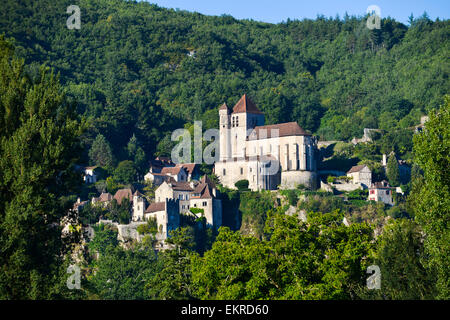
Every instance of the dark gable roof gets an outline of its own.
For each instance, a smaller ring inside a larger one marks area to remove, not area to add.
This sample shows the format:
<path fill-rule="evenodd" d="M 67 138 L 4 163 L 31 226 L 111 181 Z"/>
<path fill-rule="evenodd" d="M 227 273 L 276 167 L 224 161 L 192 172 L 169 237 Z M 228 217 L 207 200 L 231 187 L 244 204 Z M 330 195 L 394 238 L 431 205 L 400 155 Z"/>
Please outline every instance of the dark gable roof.
<path fill-rule="evenodd" d="M 352 173 L 361 171 L 365 166 L 366 168 L 366 165 L 356 165 L 358 166 L 354 166 L 346 173 Z"/>
<path fill-rule="evenodd" d="M 258 114 L 262 114 L 262 112 L 258 109 L 253 101 L 244 94 L 234 107 L 233 109 L 233 113 L 247 113 Z"/>
<path fill-rule="evenodd" d="M 132 200 L 132 193 L 131 189 L 119 189 L 114 196 L 114 199 L 116 199 L 119 205 L 120 204 L 124 198 L 128 198 L 131 202 Z"/>
<path fill-rule="evenodd" d="M 256 126 L 250 134 L 248 140 L 262 139 L 267 138 L 272 138 L 272 129 L 275 138 L 276 134 L 275 130 L 278 130 L 278 137 L 293 136 L 308 136 L 312 135 L 308 133 L 297 124 L 297 122 L 287 122 L 289 123 L 273 124 L 275 125 Z"/>
<path fill-rule="evenodd" d="M 197 165 L 196 163 L 189 163 L 187 164 L 183 164 L 181 165 L 185 170 L 188 174 L 192 174 L 194 171 Z"/>
<path fill-rule="evenodd" d="M 193 189 L 191 187 L 189 182 L 177 182 L 172 180 L 171 179 L 169 183 L 172 185 L 172 189 L 178 191 L 193 191 Z"/>
<path fill-rule="evenodd" d="M 390 185 L 389 184 L 386 180 L 384 180 L 380 182 L 374 182 L 370 187 L 370 189 L 391 189 Z"/>
<path fill-rule="evenodd" d="M 147 213 L 151 213 L 155 212 L 164 211 L 165 209 L 165 202 L 159 202 L 155 203 L 151 203 L 148 207 L 145 212 Z"/>
<path fill-rule="evenodd" d="M 199 194 L 199 196 L 194 196 L 191 198 L 211 198 L 213 197 L 213 193 L 212 189 L 216 188 L 215 187 L 215 185 L 205 174 L 201 179 L 199 184 L 195 187 L 193 193 L 195 194 Z"/>

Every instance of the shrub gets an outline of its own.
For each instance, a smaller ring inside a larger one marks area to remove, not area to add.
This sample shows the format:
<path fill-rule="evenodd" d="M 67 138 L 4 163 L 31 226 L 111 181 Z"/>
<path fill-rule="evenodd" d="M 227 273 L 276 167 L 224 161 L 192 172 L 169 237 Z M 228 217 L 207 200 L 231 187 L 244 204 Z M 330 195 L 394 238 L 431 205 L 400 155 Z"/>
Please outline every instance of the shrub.
<path fill-rule="evenodd" d="M 248 188 L 249 184 L 249 181 L 247 180 L 240 180 L 235 183 L 236 188 L 240 191 L 245 191 L 249 190 Z"/>

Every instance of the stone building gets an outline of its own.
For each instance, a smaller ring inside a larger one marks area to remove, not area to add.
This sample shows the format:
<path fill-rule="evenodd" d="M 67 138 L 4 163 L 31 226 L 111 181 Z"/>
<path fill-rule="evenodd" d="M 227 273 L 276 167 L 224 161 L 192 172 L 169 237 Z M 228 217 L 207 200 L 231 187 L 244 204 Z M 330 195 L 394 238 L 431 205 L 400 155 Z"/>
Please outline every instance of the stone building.
<path fill-rule="evenodd" d="M 272 125 L 264 125 L 265 119 L 264 115 L 245 94 L 231 111 L 225 103 L 219 108 L 220 126 L 220 153 L 219 160 L 215 164 L 215 173 L 219 178 L 222 184 L 230 188 L 235 188 L 235 183 L 240 180 L 248 180 L 250 189 L 255 191 L 263 189 L 274 190 L 279 186 L 284 189 L 294 188 L 301 184 L 313 189 L 317 188 L 316 149 L 317 140 L 313 136 L 298 126 L 296 122 L 283 123 Z"/>
<path fill-rule="evenodd" d="M 368 200 L 371 201 L 380 201 L 392 206 L 394 204 L 392 196 L 392 189 L 396 189 L 395 188 L 391 188 L 388 182 L 384 180 L 380 182 L 378 182 L 372 183 L 370 187 L 369 188 L 369 193 Z"/>
<path fill-rule="evenodd" d="M 179 201 L 176 199 L 164 199 L 164 201 L 160 202 L 151 203 L 148 207 L 145 212 L 145 220 L 149 220 L 151 218 L 156 219 L 158 227 L 158 231 L 160 238 L 165 239 L 170 236 L 169 232 L 177 229 L 180 225 Z"/>
<path fill-rule="evenodd" d="M 165 182 L 158 187 L 155 192 L 155 202 L 160 203 L 167 199 L 174 199 L 178 200 L 179 206 L 179 212 L 182 214 L 188 213 L 192 207 L 193 208 L 202 209 L 208 225 L 217 229 L 222 225 L 222 203 L 219 197 L 215 184 L 205 175 L 199 181 L 183 182 L 177 182 L 173 180 L 169 182 Z"/>
<path fill-rule="evenodd" d="M 347 173 L 347 177 L 351 177 L 352 179 L 352 183 L 355 184 L 361 184 L 364 189 L 367 189 L 372 183 L 372 173 L 368 166 L 366 165 L 356 165 L 358 166 L 353 166 Z"/>

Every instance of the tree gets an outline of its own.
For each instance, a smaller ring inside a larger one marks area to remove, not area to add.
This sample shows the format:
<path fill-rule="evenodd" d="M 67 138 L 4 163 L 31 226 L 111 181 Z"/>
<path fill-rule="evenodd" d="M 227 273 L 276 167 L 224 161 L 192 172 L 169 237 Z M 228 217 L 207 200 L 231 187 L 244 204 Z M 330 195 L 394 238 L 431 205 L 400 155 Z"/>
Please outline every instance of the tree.
<path fill-rule="evenodd" d="M 136 180 L 137 171 L 136 170 L 133 162 L 129 160 L 125 160 L 125 161 L 120 162 L 117 168 L 115 169 L 114 174 L 114 179 L 120 183 L 126 184 L 130 184 Z"/>
<path fill-rule="evenodd" d="M 240 191 L 245 191 L 249 190 L 248 188 L 249 184 L 249 181 L 247 180 L 240 180 L 235 183 L 236 188 Z"/>
<path fill-rule="evenodd" d="M 0 35 L 0 202 L 0 247 L 2 252 L 0 256 L 0 299 L 44 299 L 51 298 L 53 287 L 60 283 L 61 267 L 70 244 L 65 244 L 61 237 L 60 221 L 67 213 L 70 204 L 60 198 L 72 192 L 81 184 L 81 179 L 73 168 L 81 151 L 79 138 L 84 126 L 77 117 L 73 109 L 73 105 L 68 103 L 63 93 L 57 76 L 45 66 L 40 67 L 37 76 L 33 80 L 25 71 L 24 62 L 13 55 L 13 46 Z"/>
<path fill-rule="evenodd" d="M 98 165 L 104 167 L 113 167 L 113 157 L 111 148 L 108 142 L 104 136 L 100 134 L 98 134 L 95 139 L 89 151 L 89 157 L 93 164 Z"/>
<path fill-rule="evenodd" d="M 93 253 L 97 252 L 101 255 L 99 256 L 104 255 L 109 247 L 116 248 L 118 244 L 118 240 L 117 238 L 118 232 L 116 228 L 114 228 L 110 225 L 99 224 L 99 225 L 94 227 L 95 234 L 93 239 L 89 242 L 88 247 L 92 254 Z"/>
<path fill-rule="evenodd" d="M 445 102 L 439 111 L 430 113 L 429 118 L 425 125 L 425 129 L 422 133 L 414 135 L 414 150 L 415 160 L 423 171 L 424 179 L 418 179 L 420 183 L 414 183 L 412 194 L 416 212 L 416 219 L 426 233 L 425 245 L 426 253 L 430 255 L 430 259 L 427 265 L 429 272 L 436 272 L 438 276 L 437 286 L 439 293 L 438 298 L 445 299 L 450 298 L 450 262 L 447 248 L 450 241 L 449 217 L 450 213 L 450 124 L 450 96 L 445 96 Z"/>
<path fill-rule="evenodd" d="M 391 186 L 399 186 L 400 184 L 400 178 L 398 162 L 394 153 L 389 157 L 388 162 L 386 168 L 386 174 L 389 182 Z"/>
<path fill-rule="evenodd" d="M 427 272 L 424 262 L 428 259 L 424 253 L 423 236 L 421 228 L 415 221 L 406 219 L 396 219 L 390 221 L 390 223 L 384 226 L 382 234 L 377 240 L 377 247 L 375 255 L 375 265 L 379 266 L 381 274 L 381 290 L 369 290 L 365 288 L 359 295 L 363 299 L 415 300 L 433 299 L 435 295 L 435 274 Z"/>
<path fill-rule="evenodd" d="M 125 250 L 117 246 L 107 248 L 105 254 L 100 257 L 96 265 L 97 271 L 90 281 L 93 291 L 100 299 L 112 300 L 144 300 L 149 298 L 144 286 L 147 282 L 157 271 L 156 256 L 152 250 L 144 250 L 139 247 Z"/>
<path fill-rule="evenodd" d="M 162 300 L 171 299 L 192 299 L 190 258 L 194 254 L 191 250 L 195 246 L 194 239 L 193 229 L 184 227 L 176 230 L 171 233 L 171 237 L 167 239 L 167 243 L 174 247 L 170 250 L 165 250 L 160 253 L 158 258 L 159 268 L 159 272 L 147 282 L 146 289 L 150 298 Z"/>

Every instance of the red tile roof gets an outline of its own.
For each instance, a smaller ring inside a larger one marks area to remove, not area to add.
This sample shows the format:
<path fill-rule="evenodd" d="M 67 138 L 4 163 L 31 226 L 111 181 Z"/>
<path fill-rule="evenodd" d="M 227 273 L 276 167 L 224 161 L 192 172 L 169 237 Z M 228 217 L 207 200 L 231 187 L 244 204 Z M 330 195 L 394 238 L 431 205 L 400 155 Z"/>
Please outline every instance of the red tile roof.
<path fill-rule="evenodd" d="M 98 201 L 103 202 L 111 201 L 113 198 L 111 194 L 109 193 L 103 193 L 99 196 Z"/>
<path fill-rule="evenodd" d="M 182 168 L 181 166 L 177 166 L 175 167 L 166 167 L 162 168 L 161 173 L 163 175 L 169 174 L 173 175 L 177 175 L 180 171 Z"/>
<path fill-rule="evenodd" d="M 270 125 L 260 126 L 256 126 L 252 132 L 250 133 L 249 140 L 257 139 L 272 138 L 272 129 L 273 131 L 273 136 L 276 137 L 276 130 L 278 130 L 278 137 L 291 136 L 309 136 L 310 134 L 308 133 L 297 124 L 297 122 L 289 122 L 285 123 Z"/>
<path fill-rule="evenodd" d="M 147 213 L 151 213 L 155 212 L 164 211 L 165 209 L 165 202 L 160 202 L 156 203 L 151 203 L 148 207 L 145 212 Z"/>
<path fill-rule="evenodd" d="M 120 204 L 121 204 L 123 199 L 128 198 L 131 202 L 132 200 L 132 193 L 131 189 L 119 189 L 114 196 L 114 199 L 116 199 L 119 205 Z"/>
<path fill-rule="evenodd" d="M 262 114 L 262 112 L 258 109 L 253 101 L 244 94 L 234 107 L 233 109 L 233 113 L 247 113 L 258 114 Z"/>
<path fill-rule="evenodd" d="M 181 165 L 185 170 L 188 174 L 192 174 L 195 169 L 197 165 L 196 163 L 189 163 L 187 164 L 183 164 Z"/>

